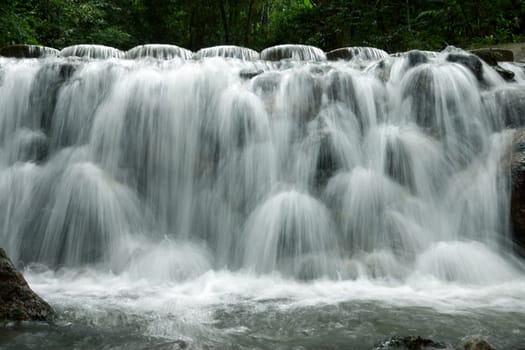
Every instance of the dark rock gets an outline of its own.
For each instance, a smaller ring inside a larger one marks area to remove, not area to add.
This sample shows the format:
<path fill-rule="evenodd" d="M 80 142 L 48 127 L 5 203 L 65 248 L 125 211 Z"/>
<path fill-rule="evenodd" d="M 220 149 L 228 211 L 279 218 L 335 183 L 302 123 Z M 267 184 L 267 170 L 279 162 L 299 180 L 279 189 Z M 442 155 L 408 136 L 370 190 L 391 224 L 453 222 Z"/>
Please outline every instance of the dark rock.
<path fill-rule="evenodd" d="M 342 168 L 342 162 L 340 159 L 334 144 L 333 135 L 329 132 L 324 132 L 320 135 L 319 146 L 319 152 L 314 177 L 314 185 L 318 188 L 324 188 L 330 178 Z"/>
<path fill-rule="evenodd" d="M 263 73 L 265 71 L 261 70 L 254 70 L 244 69 L 239 72 L 239 76 L 243 79 L 251 79 Z"/>
<path fill-rule="evenodd" d="M 515 81 L 514 76 L 515 78 L 515 73 L 502 67 L 498 65 L 497 65 L 493 67 L 496 72 L 506 81 L 510 82 L 514 82 Z"/>
<path fill-rule="evenodd" d="M 470 54 L 451 53 L 447 57 L 447 61 L 451 62 L 458 63 L 468 68 L 475 76 L 480 82 L 483 81 L 483 66 L 480 58 L 474 55 Z"/>
<path fill-rule="evenodd" d="M 42 299 L 32 291 L 21 273 L 17 271 L 3 249 L 0 247 L 0 321 L 24 321 L 28 320 L 43 321 L 50 320 L 54 314 L 52 308 Z"/>
<path fill-rule="evenodd" d="M 337 49 L 331 51 L 326 54 L 328 60 L 350 60 L 354 58 L 359 58 L 365 60 L 377 60 L 388 57 L 388 53 L 383 50 L 371 47 L 346 47 Z"/>
<path fill-rule="evenodd" d="M 80 62 L 70 61 L 64 62 L 50 62 L 42 66 L 37 73 L 33 82 L 30 95 L 30 112 L 27 114 L 36 119 L 36 123 L 38 123 L 47 135 L 51 127 L 52 120 L 60 88 L 72 77 L 78 67 Z"/>
<path fill-rule="evenodd" d="M 383 342 L 375 347 L 376 350 L 420 350 L 443 349 L 453 349 L 450 345 L 444 343 L 436 342 L 430 339 L 426 339 L 418 336 L 407 336 L 405 337 L 394 337 L 388 340 Z"/>
<path fill-rule="evenodd" d="M 290 110 L 292 118 L 295 120 L 306 123 L 314 119 L 319 112 L 322 103 L 323 87 L 320 79 L 306 72 L 299 72 L 299 73 L 292 75 L 285 86 L 285 98 L 290 101 L 291 108 Z"/>
<path fill-rule="evenodd" d="M 513 138 L 510 165 L 512 183 L 511 194 L 511 220 L 513 228 L 513 239 L 517 246 L 525 250 L 525 129 L 518 129 L 515 133 Z"/>
<path fill-rule="evenodd" d="M 0 49 L 0 56 L 18 58 L 38 58 L 54 56 L 58 56 L 59 51 L 53 48 L 46 47 L 42 46 L 30 45 L 10 45 L 12 46 L 7 46 Z"/>
<path fill-rule="evenodd" d="M 341 102 L 350 107 L 355 114 L 359 114 L 357 100 L 356 83 L 355 83 L 351 73 L 334 70 L 327 75 L 326 80 L 326 94 L 329 101 L 334 102 Z"/>
<path fill-rule="evenodd" d="M 492 345 L 483 339 L 481 338 L 471 338 L 462 343 L 459 347 L 456 348 L 456 350 L 496 350 Z"/>
<path fill-rule="evenodd" d="M 411 101 L 414 115 L 416 119 L 416 123 L 422 128 L 429 131 L 433 135 L 441 137 L 444 131 L 440 129 L 435 110 L 436 100 L 436 96 L 433 71 L 427 67 L 420 67 L 416 70 L 411 71 L 407 81 L 406 86 L 402 92 L 403 99 L 408 99 Z"/>
<path fill-rule="evenodd" d="M 352 51 L 348 50 L 348 48 L 340 48 L 328 52 L 326 53 L 327 59 L 332 61 L 339 60 L 350 60 L 354 57 Z"/>
<path fill-rule="evenodd" d="M 386 141 L 384 171 L 394 180 L 415 192 L 416 186 L 413 171 L 413 160 L 410 155 L 409 148 L 404 144 L 402 139 L 394 137 L 389 137 Z"/>
<path fill-rule="evenodd" d="M 514 61 L 514 55 L 512 51 L 503 49 L 484 48 L 482 49 L 471 50 L 470 53 L 474 54 L 490 65 L 495 66 L 499 62 L 506 61 L 510 62 Z"/>
<path fill-rule="evenodd" d="M 514 128 L 525 126 L 525 90 L 515 86 L 509 86 L 495 91 L 495 100 L 498 114 L 496 117 L 500 118 L 505 127 Z"/>
<path fill-rule="evenodd" d="M 418 50 L 413 50 L 408 52 L 407 57 L 408 66 L 411 67 L 415 67 L 421 64 L 427 63 L 428 61 L 428 57 L 422 52 Z"/>

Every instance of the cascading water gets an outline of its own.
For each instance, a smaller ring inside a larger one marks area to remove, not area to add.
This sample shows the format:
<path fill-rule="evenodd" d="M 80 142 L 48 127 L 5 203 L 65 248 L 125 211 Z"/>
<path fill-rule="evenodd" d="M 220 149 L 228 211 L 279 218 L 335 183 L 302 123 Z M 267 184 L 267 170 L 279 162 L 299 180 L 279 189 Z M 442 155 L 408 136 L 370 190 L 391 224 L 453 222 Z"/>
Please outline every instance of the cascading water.
<path fill-rule="evenodd" d="M 234 344 L 236 348 L 320 347 L 324 344 L 361 349 L 408 327 L 413 331 L 455 340 L 469 334 L 485 334 L 504 349 L 519 345 L 525 331 L 524 265 L 514 255 L 510 237 L 510 192 L 504 162 L 514 127 L 523 125 L 523 82 L 507 83 L 495 78 L 491 67 L 480 66 L 482 76 L 473 71 L 468 60 L 449 59 L 450 52 L 432 55 L 414 53 L 364 62 L 326 62 L 325 54 L 309 47 L 283 46 L 262 51 L 261 58 L 297 58 L 308 62 L 271 62 L 216 58 L 193 60 L 179 47 L 140 47 L 127 52 L 135 60 L 117 59 L 125 54 L 98 45 L 64 49 L 60 54 L 95 58 L 0 59 L 0 197 L 0 244 L 20 267 L 25 267 L 29 282 L 59 310 L 59 322 L 49 332 L 47 347 L 59 346 L 63 327 L 70 327 L 65 342 L 89 339 L 94 347 L 157 344 L 180 338 L 198 348 Z M 236 52 L 254 60 L 252 53 L 229 48 L 201 52 L 202 56 L 231 56 Z M 15 348 L 33 340 L 31 331 L 7 344 Z M 124 336 L 111 341 L 115 331 Z"/>
<path fill-rule="evenodd" d="M 251 61 L 259 59 L 259 53 L 251 49 L 237 46 L 229 45 L 221 45 L 202 49 L 195 53 L 193 59 L 201 59 L 207 57 L 216 57 L 235 58 L 243 60 L 249 60 Z"/>
<path fill-rule="evenodd" d="M 148 44 L 134 47 L 126 52 L 126 58 L 131 59 L 141 59 L 150 58 L 164 60 L 170 60 L 176 58 L 191 59 L 192 55 L 193 55 L 191 51 L 174 45 L 158 44 Z"/>

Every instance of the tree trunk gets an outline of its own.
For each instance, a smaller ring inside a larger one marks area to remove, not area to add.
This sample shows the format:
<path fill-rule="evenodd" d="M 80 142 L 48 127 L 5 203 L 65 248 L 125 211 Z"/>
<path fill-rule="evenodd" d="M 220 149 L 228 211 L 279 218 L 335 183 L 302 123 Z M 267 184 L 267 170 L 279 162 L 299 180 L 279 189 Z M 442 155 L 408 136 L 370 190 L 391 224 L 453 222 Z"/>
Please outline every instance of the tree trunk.
<path fill-rule="evenodd" d="M 250 32 L 251 28 L 252 14 L 253 10 L 254 0 L 250 0 L 249 5 L 246 21 L 245 30 L 245 36 L 244 45 L 245 47 L 249 47 L 250 43 Z"/>
<path fill-rule="evenodd" d="M 230 40 L 229 28 L 228 23 L 228 19 L 226 15 L 225 4 L 225 0 L 221 0 L 219 6 L 220 6 L 220 10 L 223 26 L 224 33 L 225 37 L 225 43 L 227 43 L 228 44 Z"/>

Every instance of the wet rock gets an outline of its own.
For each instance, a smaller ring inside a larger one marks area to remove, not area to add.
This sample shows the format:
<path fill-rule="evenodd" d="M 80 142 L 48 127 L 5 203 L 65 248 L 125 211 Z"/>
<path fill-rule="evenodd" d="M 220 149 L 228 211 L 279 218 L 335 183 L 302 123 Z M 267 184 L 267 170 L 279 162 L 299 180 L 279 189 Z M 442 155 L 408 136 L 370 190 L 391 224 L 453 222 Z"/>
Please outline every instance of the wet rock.
<path fill-rule="evenodd" d="M 316 117 L 320 110 L 322 102 L 323 89 L 322 80 L 306 71 L 300 71 L 290 76 L 284 86 L 284 101 L 289 101 L 287 106 L 291 117 L 295 120 L 305 124 L 312 120 Z"/>
<path fill-rule="evenodd" d="M 490 65 L 495 66 L 499 62 L 506 61 L 510 62 L 514 61 L 514 55 L 512 51 L 503 49 L 484 48 L 482 49 L 471 50 L 470 53 L 474 54 Z"/>
<path fill-rule="evenodd" d="M 177 341 L 172 341 L 165 343 L 159 344 L 150 348 L 150 349 L 155 350 L 179 350 L 188 349 L 189 345 L 186 341 L 182 340 L 175 340 Z"/>
<path fill-rule="evenodd" d="M 388 57 L 388 53 L 383 50 L 371 47 L 346 47 L 337 49 L 331 51 L 326 54 L 328 60 L 350 60 L 354 58 L 358 58 L 364 60 L 377 60 Z"/>
<path fill-rule="evenodd" d="M 249 80 L 265 72 L 262 70 L 258 70 L 244 69 L 239 72 L 239 76 L 243 79 Z"/>
<path fill-rule="evenodd" d="M 329 132 L 324 132 L 320 134 L 319 147 L 319 153 L 315 170 L 314 179 L 314 183 L 317 188 L 324 188 L 330 178 L 342 168 L 342 163 L 338 156 L 338 155 L 334 146 L 333 135 Z"/>
<path fill-rule="evenodd" d="M 511 194 L 511 220 L 513 228 L 513 239 L 516 244 L 523 249 L 525 249 L 525 129 L 520 129 L 515 132 L 513 139 L 510 166 L 512 183 Z"/>
<path fill-rule="evenodd" d="M 46 47 L 42 46 L 30 45 L 10 45 L 12 46 L 7 46 L 0 49 L 0 56 L 18 58 L 40 58 L 47 57 L 58 56 L 59 51 L 53 48 Z"/>
<path fill-rule="evenodd" d="M 407 62 L 409 67 L 415 67 L 421 64 L 427 63 L 428 61 L 428 57 L 422 52 L 418 50 L 413 50 L 408 52 L 407 57 Z"/>
<path fill-rule="evenodd" d="M 34 131 L 23 128 L 14 135 L 12 142 L 7 152 L 8 164 L 13 164 L 18 161 L 27 162 L 41 162 L 47 157 L 49 144 L 47 137 L 42 131 Z"/>
<path fill-rule="evenodd" d="M 44 65 L 40 68 L 33 82 L 32 90 L 30 96 L 30 115 L 37 120 L 44 132 L 48 134 L 51 127 L 52 119 L 57 101 L 60 88 L 71 78 L 79 66 L 81 62 L 71 61 L 64 62 L 51 62 Z"/>
<path fill-rule="evenodd" d="M 489 65 L 493 67 L 500 76 L 507 81 L 514 81 L 515 74 L 511 71 L 504 68 L 499 65 L 498 66 L 498 62 L 506 61 L 513 62 L 514 58 L 513 52 L 509 50 L 495 49 L 480 49 L 469 51 L 481 59 Z"/>
<path fill-rule="evenodd" d="M 515 78 L 515 73 L 502 67 L 498 65 L 497 65 L 493 67 L 496 72 L 506 81 L 511 82 L 515 81 L 514 76 Z"/>
<path fill-rule="evenodd" d="M 516 128 L 525 126 L 525 90 L 517 86 L 509 86 L 503 87 L 497 90 L 494 95 L 496 108 L 494 117 L 499 118 L 505 127 L 512 128 Z"/>
<path fill-rule="evenodd" d="M 348 106 L 354 114 L 359 115 L 361 114 L 359 108 L 355 81 L 351 73 L 343 71 L 338 71 L 334 70 L 327 75 L 326 80 L 326 96 L 330 102 L 341 102 Z"/>
<path fill-rule="evenodd" d="M 459 347 L 456 348 L 456 350 L 496 350 L 492 345 L 485 340 L 481 338 L 471 338 L 462 343 Z"/>
<path fill-rule="evenodd" d="M 439 127 L 437 120 L 435 107 L 436 103 L 436 96 L 433 71 L 428 68 L 422 67 L 417 70 L 413 70 L 408 78 L 406 86 L 402 93 L 403 99 L 409 99 L 412 103 L 413 112 L 417 124 L 422 128 L 430 131 L 430 133 L 438 137 L 442 136 L 443 132 Z"/>
<path fill-rule="evenodd" d="M 54 314 L 52 308 L 42 299 L 31 290 L 21 273 L 17 271 L 3 249 L 0 247 L 0 321 L 24 321 L 28 320 L 43 321 L 50 320 Z"/>
<path fill-rule="evenodd" d="M 419 336 L 407 336 L 405 337 L 394 337 L 388 340 L 381 343 L 375 347 L 375 350 L 421 350 L 444 349 L 453 349 L 450 345 L 443 343 L 434 341 L 430 339 L 426 339 Z"/>
<path fill-rule="evenodd" d="M 471 54 L 466 54 L 452 53 L 447 56 L 447 61 L 451 62 L 458 63 L 468 68 L 475 76 L 480 82 L 483 81 L 483 66 L 480 58 L 476 56 Z"/>
<path fill-rule="evenodd" d="M 332 61 L 339 60 L 350 60 L 354 57 L 352 51 L 347 48 L 340 48 L 328 52 L 326 53 L 327 59 Z"/>

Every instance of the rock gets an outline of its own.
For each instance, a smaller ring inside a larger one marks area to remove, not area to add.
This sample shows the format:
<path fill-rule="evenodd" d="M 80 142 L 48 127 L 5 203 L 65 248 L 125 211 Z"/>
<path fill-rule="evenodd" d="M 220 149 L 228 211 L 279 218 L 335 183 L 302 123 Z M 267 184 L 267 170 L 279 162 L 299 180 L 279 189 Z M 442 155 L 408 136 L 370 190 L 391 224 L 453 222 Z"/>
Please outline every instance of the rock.
<path fill-rule="evenodd" d="M 515 73 L 502 67 L 498 65 L 497 65 L 493 67 L 496 72 L 506 81 L 510 82 L 514 82 L 515 81 L 514 76 L 515 78 Z"/>
<path fill-rule="evenodd" d="M 456 350 L 496 350 L 492 345 L 483 339 L 481 338 L 471 338 L 462 343 L 459 347 L 456 348 Z"/>
<path fill-rule="evenodd" d="M 444 343 L 436 342 L 430 339 L 426 339 L 419 336 L 407 336 L 405 337 L 394 337 L 388 340 L 383 342 L 375 347 L 375 350 L 421 350 L 444 349 L 453 349 L 450 345 Z"/>
<path fill-rule="evenodd" d="M 506 61 L 510 62 L 514 61 L 514 53 L 510 50 L 501 49 L 487 48 L 479 49 L 469 51 L 473 54 L 477 56 L 490 65 L 493 66 L 497 65 L 498 62 Z"/>
<path fill-rule="evenodd" d="M 10 45 L 12 46 L 7 46 L 0 49 L 0 56 L 18 58 L 38 58 L 47 57 L 58 56 L 59 51 L 53 48 L 46 47 L 42 46 L 30 45 Z"/>
<path fill-rule="evenodd" d="M 0 321 L 24 321 L 28 320 L 41 321 L 49 320 L 53 318 L 54 313 L 51 307 L 42 299 L 32 291 L 21 273 L 17 271 L 3 249 L 0 247 Z"/>
<path fill-rule="evenodd" d="M 243 79 L 249 80 L 265 72 L 262 70 L 258 70 L 244 69 L 239 72 L 239 76 Z"/>
<path fill-rule="evenodd" d="M 427 56 L 422 52 L 418 50 L 413 50 L 408 52 L 407 56 L 408 66 L 412 68 L 417 66 L 421 64 L 427 63 L 429 60 Z"/>
<path fill-rule="evenodd" d="M 469 51 L 494 68 L 499 75 L 506 81 L 514 81 L 515 74 L 511 71 L 504 68 L 499 65 L 498 62 L 507 61 L 511 62 L 514 61 L 514 56 L 513 52 L 509 50 L 497 49 L 478 49 Z"/>
<path fill-rule="evenodd" d="M 343 48 L 339 48 L 326 53 L 327 59 L 333 61 L 342 59 L 343 60 L 350 60 L 354 58 L 358 58 L 364 60 L 377 60 L 382 59 L 388 57 L 388 53 L 383 50 L 371 47 L 345 47 Z"/>
<path fill-rule="evenodd" d="M 510 165 L 512 183 L 511 188 L 511 219 L 513 230 L 513 239 L 517 246 L 525 250 L 525 129 L 518 129 L 515 133 L 513 138 Z"/>
<path fill-rule="evenodd" d="M 480 58 L 474 55 L 470 54 L 451 53 L 447 57 L 447 61 L 451 62 L 458 63 L 468 68 L 475 76 L 480 82 L 483 81 L 483 66 Z"/>
<path fill-rule="evenodd" d="M 525 90 L 516 85 L 509 85 L 495 91 L 495 98 L 497 114 L 495 117 L 498 117 L 502 121 L 504 126 L 508 128 L 519 128 L 525 126 Z"/>
<path fill-rule="evenodd" d="M 496 48 L 508 50 L 512 51 L 514 59 L 514 61 L 519 62 L 525 62 L 525 42 L 520 42 L 522 43 L 516 43 L 498 44 Z"/>

